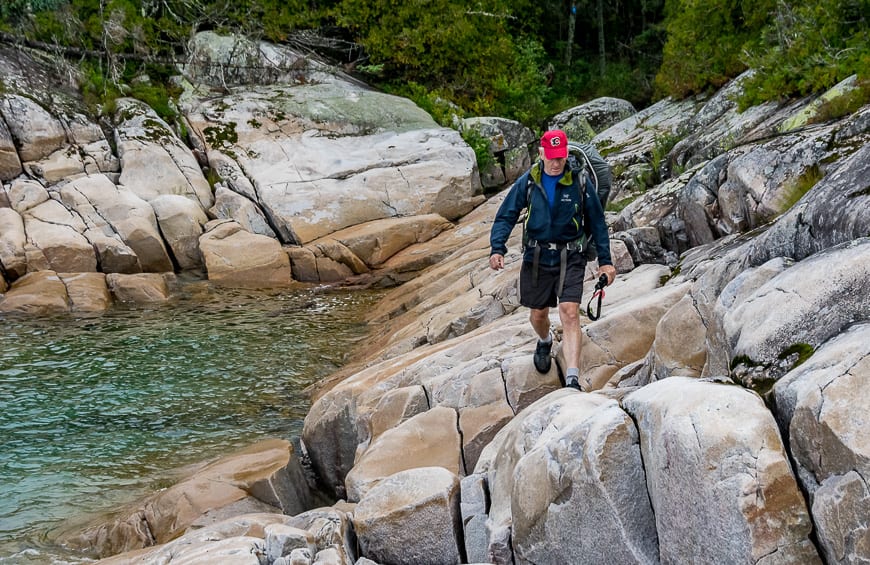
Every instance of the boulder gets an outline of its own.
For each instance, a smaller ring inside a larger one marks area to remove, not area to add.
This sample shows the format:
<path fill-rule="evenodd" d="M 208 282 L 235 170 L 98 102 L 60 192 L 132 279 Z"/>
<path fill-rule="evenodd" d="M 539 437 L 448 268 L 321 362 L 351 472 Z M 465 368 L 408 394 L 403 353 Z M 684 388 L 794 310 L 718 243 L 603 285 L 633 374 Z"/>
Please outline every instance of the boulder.
<path fill-rule="evenodd" d="M 204 210 L 209 209 L 214 203 L 212 190 L 204 176 L 197 160 L 189 148 L 177 137 L 173 131 L 150 107 L 135 99 L 124 98 L 117 101 L 115 136 L 117 149 L 121 162 L 121 172 L 119 183 L 125 186 L 141 199 L 149 202 L 160 195 L 179 195 L 191 199 Z"/>
<path fill-rule="evenodd" d="M 519 563 L 582 563 L 594 561 L 604 555 L 618 563 L 656 563 L 658 554 L 654 518 L 644 484 L 644 474 L 637 433 L 631 420 L 614 401 L 598 395 L 579 394 L 572 390 L 560 389 L 535 402 L 501 430 L 483 452 L 474 473 L 485 474 L 491 503 L 487 523 L 487 554 L 497 562 L 512 559 Z"/>
<path fill-rule="evenodd" d="M 27 239 L 22 217 L 13 209 L 0 207 L 0 265 L 11 281 L 23 276 L 27 271 L 25 247 Z"/>
<path fill-rule="evenodd" d="M 273 498 L 279 493 L 289 490 L 279 485 L 288 481 L 286 469 L 293 455 L 289 442 L 282 440 L 265 440 L 204 466 L 176 484 L 126 508 L 109 520 L 97 522 L 78 531 L 66 532 L 59 541 L 75 549 L 86 549 L 103 556 L 168 542 L 181 535 L 190 526 L 208 512 L 219 509 L 251 497 L 257 498 L 254 492 L 267 492 Z M 198 545 L 217 531 L 228 532 L 232 535 L 221 534 L 217 539 L 246 535 L 228 520 L 204 527 L 186 540 L 183 545 Z M 260 545 L 264 545 L 262 524 L 257 531 Z M 280 522 L 286 523 L 287 517 L 278 514 Z M 279 513 L 281 509 L 273 507 L 272 512 Z M 244 526 L 244 532 L 250 532 L 249 526 Z M 269 523 L 278 521 L 271 517 Z"/>
<path fill-rule="evenodd" d="M 733 148 L 755 140 L 769 138 L 779 132 L 779 124 L 803 106 L 804 102 L 799 100 L 773 101 L 755 105 L 745 109 L 739 109 L 737 101 L 743 93 L 746 80 L 754 74 L 755 70 L 748 70 L 714 93 L 697 111 L 685 126 L 683 138 L 673 146 L 668 155 L 663 168 L 669 169 L 675 166 L 688 168 L 712 158 Z"/>
<path fill-rule="evenodd" d="M 202 258 L 199 248 L 199 238 L 203 231 L 203 227 L 208 221 L 206 214 L 197 202 L 183 196 L 169 194 L 157 196 L 149 202 L 154 210 L 160 230 L 165 242 L 169 245 L 176 263 L 181 270 L 197 269 L 202 267 Z"/>
<path fill-rule="evenodd" d="M 71 311 L 79 313 L 97 313 L 107 311 L 112 306 L 112 298 L 106 280 L 106 275 L 102 273 L 77 273 L 69 274 L 59 273 L 58 275 L 66 287 Z"/>
<path fill-rule="evenodd" d="M 437 214 L 395 218 L 379 220 L 347 228 L 333 233 L 325 238 L 338 241 L 369 267 L 378 266 L 403 249 L 413 244 L 428 241 L 443 231 L 451 228 L 452 224 Z M 317 246 L 321 240 L 316 240 L 308 246 Z"/>
<path fill-rule="evenodd" d="M 659 101 L 598 133 L 591 141 L 602 154 L 606 154 L 608 162 L 614 167 L 621 165 L 627 166 L 651 159 L 653 150 L 657 143 L 661 144 L 663 140 L 679 131 L 685 131 L 690 120 L 697 110 L 703 106 L 704 100 L 701 96 L 677 101 L 667 98 Z"/>
<path fill-rule="evenodd" d="M 301 54 L 287 46 L 253 40 L 243 35 L 220 35 L 212 30 L 194 34 L 189 45 L 190 55 L 183 69 L 184 75 L 198 82 L 224 89 L 229 85 L 243 84 L 247 86 L 278 83 L 291 85 L 300 82 L 333 82 L 342 76 L 346 81 L 350 78 L 312 57 Z"/>
<path fill-rule="evenodd" d="M 548 129 L 563 129 L 568 135 L 569 139 L 576 141 L 588 142 L 597 132 L 602 132 L 637 113 L 636 109 L 629 101 L 610 97 L 600 97 L 583 104 L 564 111 L 553 117 L 549 122 Z M 587 134 L 586 131 L 591 131 L 591 135 Z"/>
<path fill-rule="evenodd" d="M 773 417 L 757 395 L 739 387 L 682 377 L 672 377 L 648 385 L 626 396 L 622 404 L 637 423 L 649 495 L 654 511 L 662 563 L 704 562 L 713 563 L 821 563 L 810 537 L 812 525 Z"/>
<path fill-rule="evenodd" d="M 215 191 L 215 204 L 209 211 L 210 216 L 215 219 L 228 219 L 236 221 L 242 228 L 251 233 L 274 238 L 278 237 L 269 225 L 267 220 L 261 209 L 249 198 L 226 187 L 221 183 L 217 183 Z"/>
<path fill-rule="evenodd" d="M 820 346 L 806 362 L 788 373 L 774 385 L 776 416 L 787 436 L 802 486 L 810 493 L 811 509 L 818 539 L 828 564 L 858 563 L 870 560 L 870 525 L 867 520 L 870 510 L 870 487 L 866 478 L 870 475 L 870 445 L 864 432 L 867 427 L 870 410 L 870 325 L 865 322 L 854 325 Z"/>
<path fill-rule="evenodd" d="M 74 214 L 59 202 L 51 199 L 30 208 L 24 215 L 24 224 L 27 235 L 28 245 L 38 257 L 37 261 L 40 268 L 45 268 L 59 272 L 95 272 L 97 268 L 97 260 L 93 246 L 83 235 L 86 227 L 78 215 Z"/>
<path fill-rule="evenodd" d="M 775 257 L 789 257 L 800 260 L 820 251 L 839 244 L 870 235 L 870 215 L 864 212 L 870 204 L 870 192 L 866 185 L 866 179 L 870 177 L 870 145 L 862 143 L 861 147 L 841 160 L 796 204 L 771 227 L 748 243 L 743 253 L 752 265 L 759 265 Z M 864 114 L 870 119 L 870 108 Z"/>
<path fill-rule="evenodd" d="M 188 532 L 184 535 L 164 544 L 144 549 L 131 550 L 99 561 L 100 565 L 139 565 L 145 563 L 164 563 L 176 560 L 181 563 L 206 565 L 210 563 L 235 563 L 256 565 L 260 563 L 256 556 L 266 554 L 266 544 L 265 539 L 267 529 L 276 525 L 284 525 L 289 521 L 290 517 L 275 513 L 252 513 L 233 517 Z M 248 557 L 254 557 L 255 561 L 249 561 Z"/>
<path fill-rule="evenodd" d="M 264 86 L 217 99 L 201 100 L 188 116 L 194 132 L 209 150 L 209 162 L 235 161 L 235 165 L 219 167 L 218 171 L 244 171 L 250 176 L 237 185 L 255 187 L 255 194 L 240 193 L 256 200 L 283 243 L 305 244 L 344 228 L 379 219 L 435 213 L 451 221 L 470 211 L 480 186 L 474 175 L 475 155 L 455 130 L 438 127 L 427 114 L 407 100 L 346 84 L 334 82 L 294 86 L 290 97 L 285 86 Z"/>
<path fill-rule="evenodd" d="M 0 181 L 9 181 L 19 176 L 23 172 L 21 162 L 10 131 L 4 120 L 0 120 Z"/>
<path fill-rule="evenodd" d="M 58 275 L 53 271 L 39 271 L 24 275 L 15 281 L 7 292 L 0 299 L 0 312 L 11 312 L 38 315 L 49 315 L 70 312 L 69 297 L 66 287 Z"/>
<path fill-rule="evenodd" d="M 81 156 L 78 151 L 71 147 L 62 147 L 48 156 L 38 161 L 24 163 L 25 172 L 32 178 L 39 181 L 46 186 L 51 186 L 66 179 L 85 173 L 85 165 Z"/>
<path fill-rule="evenodd" d="M 277 240 L 245 231 L 238 223 L 226 220 L 213 220 L 207 224 L 199 243 L 209 280 L 228 285 L 266 287 L 286 286 L 292 283 L 292 276 L 289 259 Z"/>
<path fill-rule="evenodd" d="M 403 471 L 386 478 L 364 496 L 357 506 L 353 516 L 353 524 L 358 537 L 361 555 L 379 563 L 390 563 L 398 565 L 450 565 L 461 563 L 461 532 L 459 502 L 459 479 L 455 474 L 441 467 L 421 467 Z"/>
<path fill-rule="evenodd" d="M 125 187 L 116 185 L 105 175 L 97 174 L 71 180 L 57 187 L 62 202 L 81 217 L 87 227 L 85 234 L 96 248 L 102 272 L 109 273 L 167 272 L 174 269 L 163 240 L 153 208 Z"/>
<path fill-rule="evenodd" d="M 316 554 L 315 538 L 311 532 L 279 523 L 269 525 L 264 528 L 266 556 L 270 561 L 289 555 L 296 549 L 307 549 L 311 555 Z"/>
<path fill-rule="evenodd" d="M 450 408 L 437 406 L 411 418 L 377 437 L 360 456 L 346 478 L 347 499 L 352 502 L 359 501 L 388 476 L 407 469 L 436 466 L 445 468 L 453 474 L 458 475 L 463 472 L 461 445 L 456 411 Z"/>
<path fill-rule="evenodd" d="M 725 342 L 731 349 L 732 368 L 741 363 L 754 378 L 777 379 L 797 363 L 802 349 L 812 349 L 840 333 L 855 321 L 870 318 L 870 291 L 867 287 L 870 276 L 870 238 L 861 238 L 816 254 L 777 274 L 724 314 L 723 323 Z M 789 308 L 782 307 L 784 297 L 788 300 Z"/>
<path fill-rule="evenodd" d="M 619 369 L 646 356 L 656 337 L 656 327 L 663 316 L 688 292 L 690 284 L 668 285 L 647 293 L 639 293 L 636 298 L 611 306 L 603 305 L 604 313 L 600 319 L 585 326 L 581 330 L 580 380 L 586 390 L 596 390 L 602 388 Z M 560 364 L 565 366 L 565 361 L 560 356 Z"/>
<path fill-rule="evenodd" d="M 493 158 L 493 162 L 486 170 L 480 171 L 481 182 L 484 188 L 500 187 L 507 183 L 512 183 L 532 164 L 532 158 L 537 154 L 535 149 L 530 150 L 530 146 L 536 141 L 535 135 L 526 127 L 515 121 L 497 117 L 474 117 L 462 120 L 461 131 L 472 131 L 489 140 L 489 152 Z"/>
<path fill-rule="evenodd" d="M 13 139 L 21 162 L 36 161 L 51 154 L 67 143 L 67 138 L 63 124 L 47 110 L 31 98 L 15 94 L 5 94 L 0 99 L 0 113 Z"/>
<path fill-rule="evenodd" d="M 335 563 L 339 565 L 354 563 L 358 549 L 351 516 L 355 511 L 355 505 L 339 501 L 334 506 L 316 508 L 294 516 L 287 521 L 287 525 L 314 533 L 315 552 L 310 553 L 316 559 L 330 559 L 329 563 Z"/>
<path fill-rule="evenodd" d="M 117 302 L 123 302 L 139 304 L 157 303 L 169 301 L 171 294 L 166 275 L 155 273 L 125 274 L 111 273 L 106 276 L 106 284 Z"/>

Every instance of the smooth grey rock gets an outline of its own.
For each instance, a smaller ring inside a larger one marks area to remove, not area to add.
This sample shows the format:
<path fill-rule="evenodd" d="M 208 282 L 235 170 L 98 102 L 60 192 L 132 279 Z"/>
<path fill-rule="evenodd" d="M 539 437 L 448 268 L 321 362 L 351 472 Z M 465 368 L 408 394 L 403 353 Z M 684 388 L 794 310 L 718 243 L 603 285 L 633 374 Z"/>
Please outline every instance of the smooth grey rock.
<path fill-rule="evenodd" d="M 276 239 L 276 234 L 269 225 L 265 216 L 256 204 L 245 196 L 218 184 L 215 193 L 215 204 L 209 211 L 211 217 L 218 219 L 232 219 L 239 223 L 245 230 L 255 234 L 263 235 Z"/>
<path fill-rule="evenodd" d="M 366 494 L 357 506 L 352 520 L 358 537 L 362 555 L 379 562 L 401 565 L 447 565 L 460 563 L 461 525 L 459 507 L 459 478 L 442 467 L 420 467 L 399 472 L 385 479 Z"/>
<path fill-rule="evenodd" d="M 870 475 L 870 446 L 865 432 L 870 405 L 870 389 L 867 382 L 870 375 L 870 324 L 865 322 L 854 325 L 821 346 L 807 361 L 784 376 L 774 387 L 776 417 L 787 432 L 792 453 L 798 468 L 798 474 L 804 487 L 811 495 L 813 515 L 820 543 L 828 563 L 860 563 L 870 560 L 870 526 L 867 519 L 870 512 L 870 489 L 866 478 Z"/>
<path fill-rule="evenodd" d="M 648 385 L 627 396 L 622 404 L 637 422 L 649 495 L 653 505 L 662 563 L 706 562 L 715 563 L 821 563 L 809 536 L 812 526 L 803 497 L 794 478 L 775 420 L 757 395 L 739 387 L 683 377 L 672 377 Z"/>
<path fill-rule="evenodd" d="M 180 195 L 164 194 L 153 198 L 150 203 L 154 210 L 160 230 L 164 240 L 172 251 L 175 262 L 181 270 L 188 270 L 200 268 L 203 264 L 202 256 L 199 247 L 199 239 L 208 220 L 206 214 L 197 202 Z"/>
<path fill-rule="evenodd" d="M 10 208 L 0 208 L 0 264 L 11 282 L 27 273 L 26 255 L 25 251 L 26 237 L 23 218 L 14 210 Z"/>
<path fill-rule="evenodd" d="M 767 367 L 766 377 L 776 379 L 793 366 L 795 359 L 788 357 L 794 347 L 804 343 L 814 348 L 842 331 L 857 320 L 870 319 L 870 239 L 862 238 L 817 254 L 798 263 L 775 276 L 724 315 L 723 321 L 726 343 L 731 346 L 733 357 L 745 356 L 747 363 Z M 788 300 L 789 308 L 782 308 L 783 300 Z"/>
<path fill-rule="evenodd" d="M 611 97 L 600 97 L 562 112 L 553 117 L 549 123 L 548 129 L 561 129 L 565 130 L 570 140 L 585 141 L 589 140 L 579 138 L 573 133 L 576 128 L 576 119 L 582 117 L 593 131 L 593 135 L 597 132 L 602 132 L 638 112 L 629 101 Z"/>
<path fill-rule="evenodd" d="M 265 547 L 266 557 L 271 561 L 286 556 L 291 556 L 293 551 L 299 549 L 308 551 L 310 556 L 315 551 L 315 540 L 314 536 L 311 532 L 282 524 L 270 524 L 264 529 L 265 539 Z"/>
<path fill-rule="evenodd" d="M 544 397 L 526 409 L 500 431 L 481 456 L 475 472 L 486 473 L 491 499 L 488 528 L 490 534 L 488 556 L 504 555 L 504 533 L 508 531 L 516 563 L 582 563 L 595 561 L 605 555 L 618 563 L 658 563 L 654 517 L 644 485 L 644 474 L 637 434 L 633 423 L 616 402 L 597 395 L 579 393 L 570 389 L 562 389 Z"/>
<path fill-rule="evenodd" d="M 214 200 L 211 188 L 205 178 L 196 158 L 188 147 L 178 138 L 170 127 L 149 107 L 138 100 L 123 98 L 117 100 L 115 140 L 121 164 L 120 184 L 124 185 L 140 198 L 148 202 L 160 195 L 171 194 L 184 196 L 196 202 L 205 210 L 213 206 Z"/>

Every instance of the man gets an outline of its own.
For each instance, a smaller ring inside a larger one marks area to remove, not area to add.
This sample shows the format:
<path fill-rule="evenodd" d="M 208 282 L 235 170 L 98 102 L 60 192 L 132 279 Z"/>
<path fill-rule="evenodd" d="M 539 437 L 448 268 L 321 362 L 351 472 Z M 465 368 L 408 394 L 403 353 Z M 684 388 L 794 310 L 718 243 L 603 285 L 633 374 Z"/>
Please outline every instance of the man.
<path fill-rule="evenodd" d="M 533 361 L 537 371 L 547 373 L 551 366 L 550 353 L 553 339 L 549 319 L 549 309 L 558 305 L 563 331 L 562 347 L 567 365 L 565 385 L 582 391 L 579 378 L 580 336 L 579 311 L 586 265 L 584 224 L 590 226 L 597 253 L 599 266 L 598 275 L 605 274 L 610 285 L 617 274 L 610 256 L 609 238 L 603 210 L 591 181 L 567 167 L 568 143 L 566 134 L 560 130 L 550 130 L 541 137 L 538 162 L 515 182 L 498 210 L 491 231 L 490 267 L 495 270 L 503 269 L 507 240 L 523 209 L 527 209 L 524 239 L 525 248 L 520 277 L 520 304 L 530 308 L 530 323 L 539 337 Z"/>

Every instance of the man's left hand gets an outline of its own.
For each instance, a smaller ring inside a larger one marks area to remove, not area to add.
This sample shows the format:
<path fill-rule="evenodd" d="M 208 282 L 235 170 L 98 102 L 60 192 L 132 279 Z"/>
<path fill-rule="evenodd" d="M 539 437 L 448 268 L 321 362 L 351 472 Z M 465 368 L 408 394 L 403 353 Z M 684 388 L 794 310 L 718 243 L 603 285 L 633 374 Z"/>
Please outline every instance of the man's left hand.
<path fill-rule="evenodd" d="M 599 267 L 596 277 L 600 277 L 601 274 L 605 274 L 608 279 L 608 286 L 614 282 L 617 273 L 615 268 L 611 265 L 604 265 Z"/>

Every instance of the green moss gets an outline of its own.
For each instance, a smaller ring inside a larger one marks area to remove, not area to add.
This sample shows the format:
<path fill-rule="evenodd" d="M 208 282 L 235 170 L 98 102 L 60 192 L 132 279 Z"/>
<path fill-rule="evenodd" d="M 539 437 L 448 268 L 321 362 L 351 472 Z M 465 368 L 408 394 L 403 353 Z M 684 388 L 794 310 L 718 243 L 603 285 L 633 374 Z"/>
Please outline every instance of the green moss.
<path fill-rule="evenodd" d="M 855 198 L 863 196 L 870 196 L 870 186 L 861 189 L 848 194 L 847 198 Z"/>
<path fill-rule="evenodd" d="M 819 167 L 815 165 L 805 171 L 786 188 L 780 213 L 784 213 L 790 209 L 814 186 L 822 179 L 823 175 Z"/>
<path fill-rule="evenodd" d="M 791 345 L 781 352 L 778 358 L 783 361 L 793 355 L 797 354 L 797 358 L 790 368 L 789 370 L 791 370 L 802 364 L 813 355 L 815 349 L 809 344 L 801 342 Z"/>
<path fill-rule="evenodd" d="M 762 365 L 749 357 L 745 355 L 738 355 L 733 358 L 730 364 L 730 370 L 732 371 L 740 365 L 743 365 L 747 367 L 757 367 Z"/>
<path fill-rule="evenodd" d="M 870 102 L 870 80 L 859 80 L 856 88 L 847 92 L 840 96 L 836 96 L 821 103 L 817 110 L 815 115 L 808 120 L 808 123 L 821 123 L 843 117 L 851 114 Z"/>
<path fill-rule="evenodd" d="M 618 213 L 622 211 L 623 209 L 636 200 L 638 196 L 633 196 L 613 202 L 608 202 L 605 210 Z"/>
<path fill-rule="evenodd" d="M 238 140 L 238 136 L 236 130 L 236 122 L 230 122 L 222 125 L 206 127 L 203 131 L 207 143 L 213 147 L 222 147 L 234 145 Z"/>
<path fill-rule="evenodd" d="M 252 118 L 252 119 L 248 120 L 248 125 L 256 129 L 260 128 L 263 124 L 257 120 Z"/>
<path fill-rule="evenodd" d="M 667 282 L 676 277 L 680 274 L 681 270 L 681 266 L 679 263 L 672 271 L 670 274 L 660 277 L 659 282 L 660 286 L 664 286 Z"/>
<path fill-rule="evenodd" d="M 213 168 L 210 167 L 205 170 L 205 177 L 210 187 L 214 190 L 215 185 L 223 180 L 219 173 Z"/>

